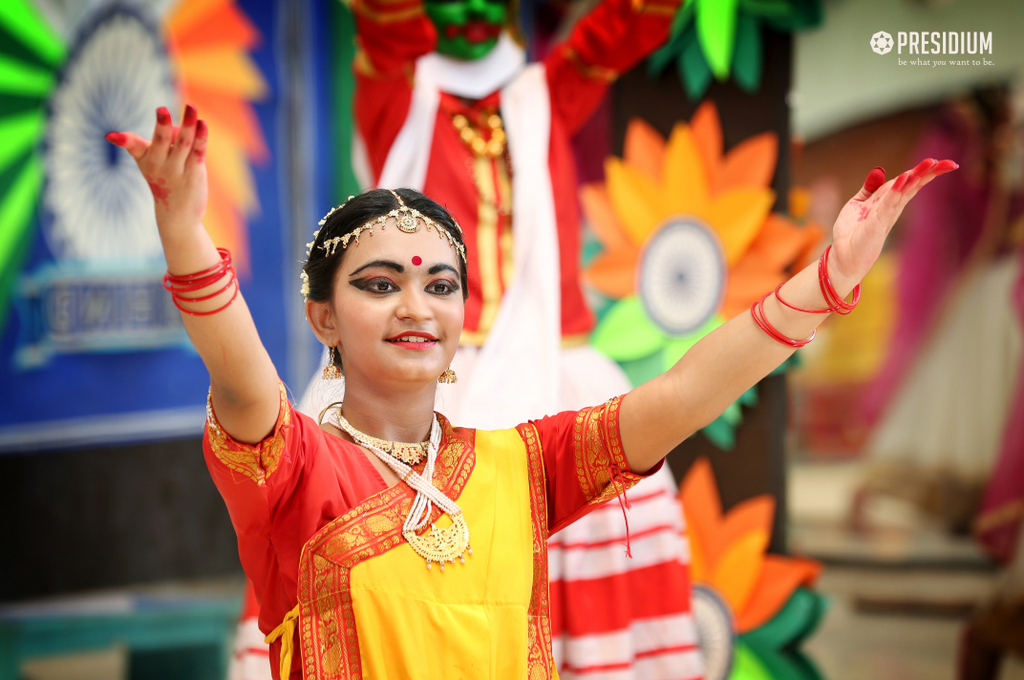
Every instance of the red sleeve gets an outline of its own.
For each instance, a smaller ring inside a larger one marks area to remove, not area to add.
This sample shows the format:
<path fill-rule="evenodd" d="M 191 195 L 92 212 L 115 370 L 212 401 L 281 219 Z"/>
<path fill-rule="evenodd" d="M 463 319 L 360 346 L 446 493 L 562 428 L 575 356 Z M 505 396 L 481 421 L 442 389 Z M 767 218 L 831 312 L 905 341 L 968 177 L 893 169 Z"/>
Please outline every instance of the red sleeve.
<path fill-rule="evenodd" d="M 631 472 L 622 445 L 619 428 L 619 413 L 622 397 L 617 397 L 602 405 L 583 409 L 577 412 L 565 412 L 528 423 L 517 428 L 528 446 L 534 441 L 539 446 L 543 457 L 547 500 L 549 532 L 553 533 L 570 524 L 605 502 L 625 492 L 644 478 L 654 474 L 662 466 L 661 462 L 642 476 Z"/>
<path fill-rule="evenodd" d="M 354 110 L 356 125 L 365 143 L 375 182 L 379 178 L 388 152 L 404 122 L 410 106 L 415 60 L 433 50 L 436 43 L 436 29 L 425 14 L 420 0 L 355 0 L 351 5 L 357 29 L 357 51 L 353 66 L 356 79 Z"/>
<path fill-rule="evenodd" d="M 673 17 L 679 6 L 679 0 L 604 0 L 575 25 L 568 39 L 556 47 L 545 60 L 553 112 L 564 120 L 570 135 L 575 133 L 589 118 L 605 94 L 609 84 L 666 41 Z"/>
<path fill-rule="evenodd" d="M 272 432 L 261 442 L 251 445 L 236 441 L 221 427 L 209 399 L 208 414 L 203 443 L 204 456 L 212 478 L 224 500 L 238 538 L 239 554 L 245 573 L 254 586 L 257 598 L 261 600 L 268 583 L 276 579 L 280 571 L 280 564 L 270 538 L 279 510 L 287 505 L 298 489 L 319 445 L 320 439 L 305 437 L 296 413 L 287 398 L 285 387 L 280 384 L 281 404 L 278 419 Z"/>

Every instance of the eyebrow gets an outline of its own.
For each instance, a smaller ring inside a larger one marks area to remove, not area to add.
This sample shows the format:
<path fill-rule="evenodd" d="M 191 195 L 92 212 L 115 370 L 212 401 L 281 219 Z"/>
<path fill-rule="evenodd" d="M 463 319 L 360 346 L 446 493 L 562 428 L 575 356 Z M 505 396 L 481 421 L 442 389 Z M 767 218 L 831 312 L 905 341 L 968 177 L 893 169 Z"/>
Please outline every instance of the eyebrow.
<path fill-rule="evenodd" d="M 365 269 L 373 267 L 380 267 L 389 268 L 399 273 L 404 273 L 405 269 L 404 266 L 396 262 L 388 260 L 376 260 L 365 264 L 349 274 L 349 276 L 354 276 Z"/>
<path fill-rule="evenodd" d="M 442 271 L 450 271 L 458 276 L 459 272 L 455 268 L 450 265 L 442 263 L 432 265 L 428 271 L 428 275 L 433 275 L 438 273 Z"/>

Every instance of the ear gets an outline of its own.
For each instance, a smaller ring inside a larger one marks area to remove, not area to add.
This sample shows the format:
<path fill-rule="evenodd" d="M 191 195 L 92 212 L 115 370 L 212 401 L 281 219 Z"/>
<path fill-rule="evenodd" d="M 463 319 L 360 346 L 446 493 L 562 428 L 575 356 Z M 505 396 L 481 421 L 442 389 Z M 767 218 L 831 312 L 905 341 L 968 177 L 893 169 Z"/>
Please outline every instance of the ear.
<path fill-rule="evenodd" d="M 326 346 L 336 346 L 340 339 L 337 334 L 334 312 L 329 302 L 318 302 L 311 300 L 306 300 L 305 305 L 306 318 L 318 340 Z"/>

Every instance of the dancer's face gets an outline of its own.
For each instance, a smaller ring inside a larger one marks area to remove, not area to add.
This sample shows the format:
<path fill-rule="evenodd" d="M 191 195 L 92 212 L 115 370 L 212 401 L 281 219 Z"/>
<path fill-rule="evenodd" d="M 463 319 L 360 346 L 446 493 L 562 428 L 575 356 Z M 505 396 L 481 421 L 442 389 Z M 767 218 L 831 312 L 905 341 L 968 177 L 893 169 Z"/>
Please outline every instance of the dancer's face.
<path fill-rule="evenodd" d="M 333 299 L 330 304 L 331 324 L 337 337 L 347 386 L 360 378 L 369 384 L 422 383 L 433 381 L 449 366 L 457 349 L 464 318 L 464 303 L 459 274 L 459 256 L 446 239 L 421 225 L 417 232 L 410 234 L 400 231 L 393 218 L 386 221 L 385 228 L 375 227 L 371 233 L 363 233 L 358 244 L 351 242 L 345 251 L 336 275 Z"/>
<path fill-rule="evenodd" d="M 495 46 L 506 21 L 508 12 L 508 0 L 425 0 L 425 10 L 438 31 L 437 51 L 442 54 L 464 60 L 475 60 L 487 55 Z"/>

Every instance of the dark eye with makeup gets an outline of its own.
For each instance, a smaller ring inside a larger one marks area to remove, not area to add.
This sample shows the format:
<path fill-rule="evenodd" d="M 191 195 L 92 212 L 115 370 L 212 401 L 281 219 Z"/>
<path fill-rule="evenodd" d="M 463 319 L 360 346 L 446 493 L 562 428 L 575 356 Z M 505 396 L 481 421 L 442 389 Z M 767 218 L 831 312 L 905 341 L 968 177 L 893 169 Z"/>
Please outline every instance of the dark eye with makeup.
<path fill-rule="evenodd" d="M 458 286 L 447 280 L 443 279 L 439 279 L 428 284 L 426 291 L 436 295 L 445 296 L 450 295 L 458 290 Z"/>
<path fill-rule="evenodd" d="M 394 292 L 399 290 L 396 284 L 390 279 L 383 277 L 373 277 L 375 278 L 361 279 L 350 283 L 356 287 L 367 292 L 380 294 Z"/>

